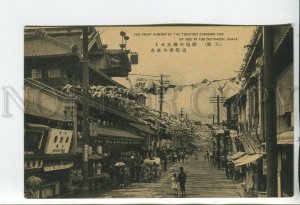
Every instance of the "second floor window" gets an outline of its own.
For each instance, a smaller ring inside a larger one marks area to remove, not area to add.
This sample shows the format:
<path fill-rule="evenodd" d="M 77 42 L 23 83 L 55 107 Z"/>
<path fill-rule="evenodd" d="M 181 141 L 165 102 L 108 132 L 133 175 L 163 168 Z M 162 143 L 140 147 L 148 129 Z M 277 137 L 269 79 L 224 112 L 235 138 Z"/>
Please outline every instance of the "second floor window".
<path fill-rule="evenodd" d="M 48 78 L 60 78 L 61 76 L 60 69 L 56 68 L 52 68 L 48 70 Z"/>
<path fill-rule="evenodd" d="M 34 79 L 41 79 L 42 77 L 42 70 L 40 69 L 32 69 L 31 74 L 31 78 Z"/>

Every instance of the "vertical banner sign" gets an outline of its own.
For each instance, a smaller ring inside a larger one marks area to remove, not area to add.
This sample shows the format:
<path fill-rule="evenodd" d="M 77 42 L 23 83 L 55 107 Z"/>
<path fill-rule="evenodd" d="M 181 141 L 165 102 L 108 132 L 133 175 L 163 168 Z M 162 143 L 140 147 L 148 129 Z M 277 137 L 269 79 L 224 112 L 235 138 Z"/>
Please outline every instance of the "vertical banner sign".
<path fill-rule="evenodd" d="M 88 151 L 89 149 L 88 145 L 84 145 L 83 156 L 83 161 L 88 161 Z"/>

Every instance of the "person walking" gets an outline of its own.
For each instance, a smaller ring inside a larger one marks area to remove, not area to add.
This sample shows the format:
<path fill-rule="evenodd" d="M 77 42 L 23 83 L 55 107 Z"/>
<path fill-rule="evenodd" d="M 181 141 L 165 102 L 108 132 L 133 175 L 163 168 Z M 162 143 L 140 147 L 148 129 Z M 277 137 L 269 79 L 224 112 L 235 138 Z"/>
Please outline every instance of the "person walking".
<path fill-rule="evenodd" d="M 154 182 L 156 182 L 156 181 L 158 177 L 158 170 L 156 162 L 153 162 L 151 170 L 151 173 L 152 177 L 151 177 Z"/>
<path fill-rule="evenodd" d="M 181 156 L 182 164 L 183 164 L 186 157 L 186 153 L 184 152 L 182 152 Z"/>
<path fill-rule="evenodd" d="M 210 155 L 208 151 L 209 150 L 206 150 L 205 155 L 206 155 L 206 159 L 207 159 L 209 163 L 210 161 Z"/>
<path fill-rule="evenodd" d="M 180 185 L 181 195 L 182 197 L 186 195 L 186 190 L 185 185 L 187 177 L 186 173 L 184 172 L 184 168 L 182 167 L 180 167 L 180 172 L 178 176 L 178 181 Z"/>
<path fill-rule="evenodd" d="M 135 170 L 136 180 L 138 183 L 140 179 L 141 170 L 142 172 L 141 163 L 138 162 Z"/>
<path fill-rule="evenodd" d="M 135 180 L 136 166 L 136 161 L 134 157 L 135 156 L 131 156 L 131 158 L 129 166 L 130 172 L 131 180 L 132 184 Z"/>
<path fill-rule="evenodd" d="M 163 163 L 164 167 L 164 171 L 168 170 L 167 169 L 167 165 L 168 161 L 167 156 L 164 156 Z"/>
<path fill-rule="evenodd" d="M 180 163 L 181 156 L 181 152 L 177 152 L 177 163 Z"/>
<path fill-rule="evenodd" d="M 146 183 L 150 182 L 151 172 L 151 168 L 149 164 L 146 164 L 144 169 L 145 177 L 145 181 Z"/>
<path fill-rule="evenodd" d="M 171 187 L 174 191 L 174 193 L 177 197 L 178 193 L 178 182 L 177 178 L 176 173 L 174 173 L 171 179 Z"/>
<path fill-rule="evenodd" d="M 203 155 L 203 160 L 206 161 L 206 159 L 209 161 L 207 157 L 207 155 L 205 151 Z"/>
<path fill-rule="evenodd" d="M 125 170 L 124 166 L 119 166 L 121 167 L 118 167 L 117 171 L 118 181 L 119 187 L 124 187 L 124 180 Z"/>
<path fill-rule="evenodd" d="M 172 163 L 175 164 L 177 160 L 177 155 L 174 151 L 174 154 L 172 156 Z"/>

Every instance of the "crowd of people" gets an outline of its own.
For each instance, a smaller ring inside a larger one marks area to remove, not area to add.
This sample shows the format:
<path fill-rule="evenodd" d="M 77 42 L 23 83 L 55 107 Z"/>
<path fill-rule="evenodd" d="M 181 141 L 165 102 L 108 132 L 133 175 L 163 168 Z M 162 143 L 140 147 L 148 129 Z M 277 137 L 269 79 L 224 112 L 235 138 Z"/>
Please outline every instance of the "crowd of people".
<path fill-rule="evenodd" d="M 119 187 L 124 187 L 126 179 L 130 183 L 146 182 L 147 183 L 156 182 L 161 176 L 162 172 L 166 172 L 169 167 L 171 171 L 175 167 L 179 164 L 183 165 L 194 153 L 197 160 L 198 156 L 198 152 L 191 153 L 186 150 L 178 150 L 171 152 L 163 152 L 154 155 L 150 157 L 143 158 L 140 156 L 136 156 L 132 155 L 129 159 L 125 157 L 121 158 L 116 164 L 121 166 L 115 166 L 115 178 L 117 182 Z M 178 181 L 180 184 L 181 178 L 178 174 Z M 185 181 L 185 179 L 182 180 Z"/>
<path fill-rule="evenodd" d="M 158 156 L 152 157 L 141 156 L 138 152 L 132 152 L 130 153 L 125 153 L 117 158 L 115 159 L 106 156 L 102 156 L 96 159 L 90 160 L 89 165 L 89 175 L 92 180 L 97 184 L 101 184 L 107 187 L 112 187 L 117 186 L 121 188 L 131 183 L 146 182 L 155 182 L 161 175 L 162 160 Z M 73 169 L 74 175 L 81 175 L 80 167 L 77 169 Z"/>
<path fill-rule="evenodd" d="M 100 158 L 96 158 L 90 161 L 89 175 L 92 183 L 94 183 L 96 188 L 111 188 L 113 189 L 118 188 L 120 189 L 127 186 L 132 183 L 153 183 L 158 182 L 161 177 L 170 176 L 168 175 L 174 176 L 170 180 L 172 185 L 171 187 L 177 195 L 180 190 L 182 196 L 186 195 L 185 184 L 187 177 L 186 173 L 184 171 L 184 164 L 188 162 L 191 157 L 198 159 L 198 152 L 191 152 L 190 150 L 180 150 L 155 153 L 151 155 L 143 155 L 137 152 L 127 153 L 115 158 L 104 155 Z M 74 169 L 77 173 L 80 176 L 80 169 Z"/>

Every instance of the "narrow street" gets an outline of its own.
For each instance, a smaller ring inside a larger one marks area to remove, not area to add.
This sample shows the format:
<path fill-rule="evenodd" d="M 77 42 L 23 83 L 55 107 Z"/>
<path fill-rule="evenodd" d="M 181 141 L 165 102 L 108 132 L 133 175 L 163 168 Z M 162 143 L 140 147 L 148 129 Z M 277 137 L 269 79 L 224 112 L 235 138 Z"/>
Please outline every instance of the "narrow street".
<path fill-rule="evenodd" d="M 183 167 L 187 175 L 186 198 L 283 197 L 291 197 L 295 195 L 294 160 L 294 98 L 292 94 L 294 76 L 293 51 L 294 27 L 288 24 L 269 26 L 175 26 L 154 26 L 150 28 L 143 26 L 122 27 L 116 26 L 42 27 L 26 26 L 24 34 L 24 103 L 24 194 L 26 198 L 172 198 L 183 197 L 175 194 L 176 182 L 175 174 L 179 174 L 179 168 Z M 202 158 L 196 160 L 194 156 L 184 162 L 174 162 L 178 159 L 184 159 L 199 152 L 204 152 L 198 156 L 204 156 L 218 165 L 219 169 Z M 219 167 L 228 165 L 231 179 L 227 179 L 224 169 Z M 167 172 L 160 170 L 163 163 L 168 164 Z M 185 180 L 185 176 L 179 178 Z"/>
<path fill-rule="evenodd" d="M 191 198 L 211 198 L 209 197 L 228 198 L 241 197 L 242 190 L 237 187 L 230 179 L 226 179 L 225 175 L 224 170 L 219 170 L 211 165 L 209 165 L 207 161 L 203 161 L 203 159 L 196 160 L 193 158 L 188 161 L 184 163 L 183 166 L 187 175 L 187 180 L 186 187 L 187 193 L 186 197 Z M 177 197 L 173 194 L 173 190 L 171 188 L 170 179 L 175 170 L 169 168 L 166 173 L 162 173 L 162 177 L 158 182 L 154 183 L 134 183 L 124 188 L 110 191 L 99 196 L 99 198 L 170 198 Z M 178 164 L 178 169 L 179 167 L 183 164 Z"/>

